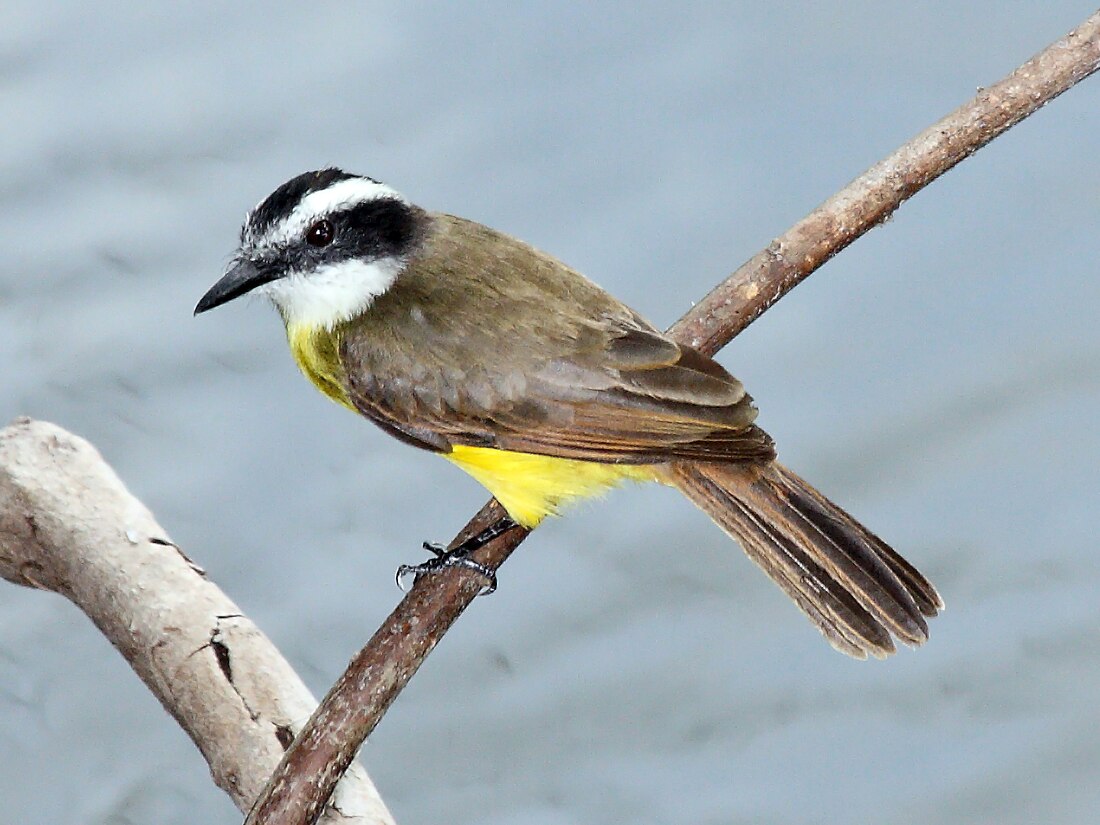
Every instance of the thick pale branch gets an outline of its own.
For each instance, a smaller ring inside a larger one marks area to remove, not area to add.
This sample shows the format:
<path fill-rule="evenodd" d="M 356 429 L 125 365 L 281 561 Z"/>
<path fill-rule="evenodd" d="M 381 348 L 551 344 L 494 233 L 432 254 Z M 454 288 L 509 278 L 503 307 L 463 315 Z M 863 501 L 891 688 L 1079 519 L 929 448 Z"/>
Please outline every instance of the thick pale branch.
<path fill-rule="evenodd" d="M 61 593 L 88 615 L 196 743 L 209 764 L 213 778 L 243 812 L 249 809 L 299 728 L 316 706 L 315 700 L 274 646 L 170 539 L 149 511 L 132 495 L 89 443 L 51 424 L 21 420 L 0 431 L 0 576 L 13 582 Z M 340 784 L 322 822 L 391 825 L 393 820 L 362 767 L 355 766 Z"/>
<path fill-rule="evenodd" d="M 1096 70 L 1100 59 L 1100 14 L 1096 14 L 1066 36 L 860 176 L 742 266 L 679 321 L 670 331 L 681 341 L 713 354 L 784 294 L 831 257 L 887 217 L 910 196 L 1016 123 Z M 343 769 L 430 650 L 475 597 L 483 583 L 471 573 L 458 569 L 421 579 L 353 661 L 288 751 L 246 825 L 296 825 L 313 821 Z M 495 570 L 527 535 L 518 527 L 478 551 L 476 560 Z M 492 501 L 477 514 L 451 546 L 496 520 L 502 511 Z"/>

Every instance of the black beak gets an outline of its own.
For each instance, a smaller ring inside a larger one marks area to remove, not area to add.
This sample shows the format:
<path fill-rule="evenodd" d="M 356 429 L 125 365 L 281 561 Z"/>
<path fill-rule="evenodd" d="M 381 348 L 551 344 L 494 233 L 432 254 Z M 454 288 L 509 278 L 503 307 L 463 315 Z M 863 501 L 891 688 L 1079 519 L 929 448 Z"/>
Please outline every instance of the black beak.
<path fill-rule="evenodd" d="M 233 263 L 220 280 L 211 287 L 198 303 L 194 311 L 196 315 L 228 302 L 280 277 L 279 273 L 273 268 L 260 268 L 249 259 L 239 259 Z"/>

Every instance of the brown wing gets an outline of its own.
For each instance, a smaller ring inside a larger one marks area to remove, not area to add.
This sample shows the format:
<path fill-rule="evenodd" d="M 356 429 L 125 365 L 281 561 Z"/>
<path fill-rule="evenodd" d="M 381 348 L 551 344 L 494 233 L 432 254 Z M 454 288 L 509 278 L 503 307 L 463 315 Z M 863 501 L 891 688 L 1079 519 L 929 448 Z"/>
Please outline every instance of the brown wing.
<path fill-rule="evenodd" d="M 775 457 L 771 439 L 752 423 L 757 411 L 740 383 L 713 360 L 688 347 L 682 346 L 649 329 L 622 329 L 598 351 L 575 352 L 565 359 L 553 359 L 529 380 L 525 404 L 518 408 L 494 410 L 491 415 L 496 446 L 507 449 L 605 461 L 652 463 L 680 457 L 721 461 L 760 461 Z"/>
<path fill-rule="evenodd" d="M 601 350 L 577 352 L 548 360 L 527 375 L 470 366 L 454 376 L 410 377 L 349 370 L 351 395 L 359 410 L 392 434 L 433 450 L 448 451 L 452 443 L 607 462 L 656 463 L 678 458 L 720 461 L 765 461 L 775 457 L 771 438 L 752 423 L 757 411 L 740 383 L 710 358 L 647 330 L 624 330 Z"/>
<path fill-rule="evenodd" d="M 345 369 L 348 394 L 359 410 L 392 434 L 432 450 L 443 451 L 460 444 L 607 462 L 656 463 L 678 458 L 744 462 L 773 459 L 772 440 L 752 423 L 757 411 L 740 383 L 711 358 L 669 339 L 607 293 L 561 263 L 512 238 L 460 219 L 437 215 L 437 229 L 422 259 L 411 264 L 366 314 L 341 331 L 340 359 Z"/>

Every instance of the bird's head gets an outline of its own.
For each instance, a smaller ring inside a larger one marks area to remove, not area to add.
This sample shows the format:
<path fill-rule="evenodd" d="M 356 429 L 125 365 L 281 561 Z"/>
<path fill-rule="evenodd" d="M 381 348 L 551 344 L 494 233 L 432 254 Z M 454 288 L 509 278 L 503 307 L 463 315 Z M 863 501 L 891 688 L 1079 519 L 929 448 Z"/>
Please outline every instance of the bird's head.
<path fill-rule="evenodd" d="M 223 277 L 203 296 L 194 310 L 197 315 L 252 291 L 271 298 L 288 325 L 329 328 L 366 310 L 373 300 L 392 285 L 424 234 L 427 215 L 390 187 L 371 178 L 330 168 L 302 174 L 281 185 L 249 213 L 241 230 L 240 245 Z"/>

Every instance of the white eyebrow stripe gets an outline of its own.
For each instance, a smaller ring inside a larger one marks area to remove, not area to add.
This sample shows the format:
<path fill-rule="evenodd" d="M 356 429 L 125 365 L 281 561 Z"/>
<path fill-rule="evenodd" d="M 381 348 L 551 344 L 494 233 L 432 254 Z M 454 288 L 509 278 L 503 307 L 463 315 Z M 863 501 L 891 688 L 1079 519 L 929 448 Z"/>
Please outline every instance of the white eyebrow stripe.
<path fill-rule="evenodd" d="M 407 203 L 406 199 L 397 191 L 385 184 L 359 177 L 339 181 L 325 188 L 308 194 L 293 210 L 287 218 L 274 226 L 259 240 L 258 244 L 267 246 L 287 243 L 300 234 L 317 219 L 343 208 L 379 199 L 395 199 Z"/>

